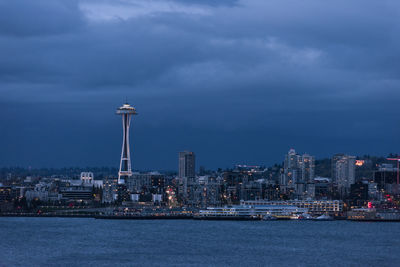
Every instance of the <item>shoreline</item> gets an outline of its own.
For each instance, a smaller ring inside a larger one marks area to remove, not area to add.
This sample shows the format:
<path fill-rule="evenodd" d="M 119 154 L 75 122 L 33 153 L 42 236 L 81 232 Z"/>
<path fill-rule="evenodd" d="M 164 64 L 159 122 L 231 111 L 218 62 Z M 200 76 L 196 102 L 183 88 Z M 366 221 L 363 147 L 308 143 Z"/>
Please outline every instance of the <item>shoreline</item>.
<path fill-rule="evenodd" d="M 209 221 L 262 221 L 262 218 L 242 217 L 198 217 L 191 215 L 171 215 L 167 216 L 163 215 L 145 215 L 141 216 L 133 215 L 122 216 L 118 215 L 111 215 L 89 214 L 73 214 L 69 215 L 65 214 L 0 214 L 0 218 L 3 217 L 20 217 L 43 218 L 90 218 L 102 220 L 186 220 Z M 373 219 L 362 219 L 358 220 L 352 219 L 347 219 L 339 218 L 341 219 L 328 220 L 331 221 L 339 221 L 362 222 L 400 222 L 400 220 L 390 219 L 391 220 Z M 272 221 L 325 221 L 323 220 L 282 220 L 278 219 Z"/>

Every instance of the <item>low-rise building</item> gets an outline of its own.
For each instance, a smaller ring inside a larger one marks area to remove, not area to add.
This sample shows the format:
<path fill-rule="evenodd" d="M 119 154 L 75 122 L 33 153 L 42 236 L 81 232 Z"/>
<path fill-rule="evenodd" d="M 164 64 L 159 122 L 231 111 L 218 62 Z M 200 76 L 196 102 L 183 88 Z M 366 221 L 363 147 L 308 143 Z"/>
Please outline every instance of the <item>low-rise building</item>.
<path fill-rule="evenodd" d="M 278 205 L 285 206 L 283 205 L 291 206 L 295 206 L 300 208 L 304 208 L 308 209 L 309 213 L 314 214 L 322 214 L 326 213 L 333 214 L 337 214 L 343 212 L 343 202 L 340 200 L 294 200 L 280 201 L 258 200 L 253 200 L 247 201 L 241 200 L 240 203 L 242 205 Z"/>

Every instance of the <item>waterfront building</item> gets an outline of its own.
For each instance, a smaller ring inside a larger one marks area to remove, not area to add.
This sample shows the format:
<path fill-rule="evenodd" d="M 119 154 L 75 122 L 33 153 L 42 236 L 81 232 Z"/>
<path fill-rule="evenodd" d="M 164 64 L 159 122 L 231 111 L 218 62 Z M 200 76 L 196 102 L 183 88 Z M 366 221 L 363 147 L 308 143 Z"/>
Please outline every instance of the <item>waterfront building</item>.
<path fill-rule="evenodd" d="M 261 205 L 267 205 L 290 206 L 295 206 L 300 208 L 304 208 L 308 209 L 309 213 L 314 214 L 321 214 L 325 213 L 334 214 L 341 213 L 343 210 L 343 202 L 340 200 L 294 200 L 280 201 L 258 200 L 253 200 L 247 201 L 241 200 L 240 203 L 242 205 L 248 205 L 252 206 Z"/>
<path fill-rule="evenodd" d="M 386 209 L 364 208 L 357 208 L 347 212 L 347 219 L 349 220 L 360 221 L 394 221 L 399 222 L 400 220 L 400 212 L 397 210 L 390 209 Z"/>
<path fill-rule="evenodd" d="M 262 218 L 268 216 L 273 216 L 277 218 L 284 218 L 288 219 L 294 216 L 297 217 L 308 212 L 308 208 L 300 208 L 296 206 L 282 205 L 242 205 L 227 206 L 221 207 L 207 207 L 207 209 L 200 210 L 197 217 L 202 218 L 238 218 Z"/>

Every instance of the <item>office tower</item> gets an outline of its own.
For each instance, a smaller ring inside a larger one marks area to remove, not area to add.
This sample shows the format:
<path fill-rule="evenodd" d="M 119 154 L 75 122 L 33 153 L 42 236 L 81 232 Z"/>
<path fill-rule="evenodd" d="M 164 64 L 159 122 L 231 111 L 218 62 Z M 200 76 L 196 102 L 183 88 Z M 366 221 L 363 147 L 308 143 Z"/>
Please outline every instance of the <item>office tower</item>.
<path fill-rule="evenodd" d="M 315 157 L 307 154 L 303 154 L 301 157 L 300 165 L 301 173 L 301 177 L 302 181 L 306 183 L 310 183 L 314 182 L 314 178 L 315 162 Z"/>
<path fill-rule="evenodd" d="M 117 109 L 116 115 L 122 115 L 123 135 L 123 139 L 121 156 L 119 172 L 118 177 L 118 184 L 124 184 L 128 177 L 132 176 L 131 163 L 130 155 L 129 136 L 129 131 L 130 123 L 132 115 L 137 115 L 136 110 L 133 106 L 131 106 L 126 102 L 124 105 Z"/>
<path fill-rule="evenodd" d="M 351 185 L 355 183 L 355 164 L 356 160 L 355 156 L 351 156 L 342 154 L 336 154 L 332 159 L 332 181 L 338 185 L 339 192 L 343 193 L 348 193 Z"/>
<path fill-rule="evenodd" d="M 182 151 L 184 152 L 179 152 L 179 169 L 178 174 L 179 180 L 179 184 L 178 188 L 179 196 L 187 203 L 193 191 L 193 187 L 195 183 L 195 154 L 192 152 L 186 151 Z"/>
<path fill-rule="evenodd" d="M 179 175 L 178 173 L 179 178 L 184 178 L 182 177 L 191 178 L 195 178 L 195 154 L 192 152 L 186 151 L 182 151 L 184 152 L 179 152 Z"/>

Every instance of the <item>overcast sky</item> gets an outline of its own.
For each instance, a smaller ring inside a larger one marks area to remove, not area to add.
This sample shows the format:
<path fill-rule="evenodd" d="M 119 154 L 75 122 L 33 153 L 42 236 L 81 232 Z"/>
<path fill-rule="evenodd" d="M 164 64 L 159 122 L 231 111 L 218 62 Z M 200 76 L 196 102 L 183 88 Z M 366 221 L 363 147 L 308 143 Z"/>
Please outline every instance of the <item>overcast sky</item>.
<path fill-rule="evenodd" d="M 135 117 L 132 126 L 133 168 L 138 169 L 177 169 L 177 153 L 183 149 L 196 152 L 198 166 L 203 165 L 208 168 L 227 167 L 240 163 L 269 165 L 283 160 L 284 155 L 291 148 L 323 158 L 341 152 L 357 155 L 368 154 L 382 155 L 399 152 L 400 140 L 399 104 L 400 100 L 400 2 L 396 0 L 338 0 L 332 1 L 310 0 L 168 0 L 39 0 L 0 0 L 0 166 L 49 167 L 78 166 L 119 166 L 122 137 L 122 123 L 115 111 L 126 99 L 137 108 L 139 115 Z"/>

